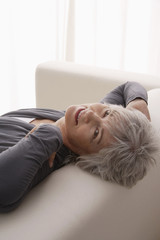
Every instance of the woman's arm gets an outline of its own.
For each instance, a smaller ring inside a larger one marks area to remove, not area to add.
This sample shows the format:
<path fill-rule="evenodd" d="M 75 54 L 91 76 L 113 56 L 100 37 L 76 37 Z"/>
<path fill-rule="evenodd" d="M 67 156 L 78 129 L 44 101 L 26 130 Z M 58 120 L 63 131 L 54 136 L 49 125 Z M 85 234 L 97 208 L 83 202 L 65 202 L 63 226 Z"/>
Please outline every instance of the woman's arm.
<path fill-rule="evenodd" d="M 35 176 L 38 171 L 42 166 L 48 160 L 52 153 L 58 151 L 62 144 L 62 137 L 59 128 L 53 125 L 46 124 L 41 125 L 32 133 L 18 142 L 15 146 L 9 148 L 5 151 L 0 154 L 0 211 L 5 212 L 13 209 L 19 202 L 24 196 L 30 187 Z"/>
<path fill-rule="evenodd" d="M 104 97 L 101 101 L 101 103 L 108 104 L 114 104 L 121 105 L 124 107 L 125 107 L 131 102 L 136 99 L 143 99 L 147 104 L 148 98 L 148 96 L 146 91 L 144 87 L 138 83 L 136 82 L 126 82 L 126 83 L 119 86 L 114 89 Z"/>
<path fill-rule="evenodd" d="M 102 103 L 107 104 L 112 104 L 121 105 L 129 109 L 133 108 L 138 110 L 142 112 L 148 119 L 150 121 L 151 121 L 149 112 L 147 104 L 148 99 L 148 95 L 147 92 L 143 86 L 136 82 L 126 82 L 126 83 L 119 86 L 106 95 L 106 97 L 101 100 Z"/>

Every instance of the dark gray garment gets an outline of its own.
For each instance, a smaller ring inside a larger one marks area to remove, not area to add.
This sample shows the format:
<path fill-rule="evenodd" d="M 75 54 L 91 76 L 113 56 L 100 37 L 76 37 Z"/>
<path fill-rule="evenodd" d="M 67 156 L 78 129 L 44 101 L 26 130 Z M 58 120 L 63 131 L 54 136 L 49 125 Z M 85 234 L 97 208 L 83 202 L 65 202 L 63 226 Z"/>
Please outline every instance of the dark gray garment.
<path fill-rule="evenodd" d="M 136 82 L 126 82 L 126 83 L 121 85 L 114 89 L 103 98 L 100 102 L 106 104 L 108 103 L 113 104 L 121 105 L 124 107 L 126 107 L 129 103 L 130 102 L 138 98 L 145 100 L 147 104 L 148 98 L 148 96 L 146 91 L 145 88 L 138 83 Z"/>
<path fill-rule="evenodd" d="M 42 125 L 38 130 L 31 134 L 26 139 L 26 135 L 35 125 L 13 118 L 16 117 L 20 117 L 44 119 L 49 119 L 55 121 L 64 116 L 65 112 L 48 109 L 37 109 L 33 108 L 31 109 L 23 109 L 5 114 L 0 118 L 0 212 L 6 212 L 15 208 L 21 201 L 28 191 L 41 181 L 48 175 L 55 170 L 63 166 L 64 166 L 64 160 L 67 155 L 72 154 L 70 150 L 63 145 L 61 133 L 57 127 L 49 124 Z M 143 98 L 147 103 L 147 94 L 145 89 L 140 84 L 133 82 L 128 82 L 113 90 L 111 93 L 107 94 L 105 98 L 101 100 L 101 103 L 117 104 L 125 107 L 129 102 L 137 98 Z M 53 168 L 49 168 L 48 159 L 52 152 L 57 152 L 54 162 Z"/>
<path fill-rule="evenodd" d="M 41 181 L 48 175 L 55 170 L 64 165 L 63 161 L 64 161 L 65 156 L 69 154 L 69 150 L 63 145 L 61 133 L 59 129 L 55 126 L 48 124 L 43 125 L 36 131 L 27 138 L 24 136 L 35 126 L 32 124 L 30 124 L 12 117 L 14 115 L 18 117 L 23 117 L 21 116 L 29 117 L 42 118 L 47 118 L 51 119 L 55 121 L 61 117 L 64 116 L 64 112 L 58 112 L 53 110 L 35 109 L 28 109 L 24 110 L 20 110 L 6 114 L 0 118 L 0 188 L 0 212 L 5 212 L 11 210 L 16 207 L 27 192 L 34 186 Z M 52 152 L 57 152 L 53 167 L 49 169 L 48 159 Z"/>

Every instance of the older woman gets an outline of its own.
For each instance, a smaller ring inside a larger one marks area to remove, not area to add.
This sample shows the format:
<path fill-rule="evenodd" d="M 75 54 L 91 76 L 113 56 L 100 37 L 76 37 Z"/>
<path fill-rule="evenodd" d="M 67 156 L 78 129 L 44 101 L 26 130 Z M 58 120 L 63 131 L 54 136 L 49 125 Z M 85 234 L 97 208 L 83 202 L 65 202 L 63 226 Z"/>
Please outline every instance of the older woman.
<path fill-rule="evenodd" d="M 7 113 L 0 118 L 0 202 L 0 212 L 6 212 L 12 210 L 21 202 L 27 192 L 52 172 L 68 163 L 73 162 L 90 172 L 94 174 L 99 175 L 104 179 L 126 186 L 131 187 L 146 174 L 148 168 L 154 161 L 154 154 L 157 150 L 157 139 L 150 123 L 150 118 L 147 106 L 147 92 L 140 84 L 133 82 L 128 82 L 113 90 L 99 103 L 87 104 L 72 106 L 68 107 L 66 111 L 57 111 L 49 109 L 25 109 Z"/>

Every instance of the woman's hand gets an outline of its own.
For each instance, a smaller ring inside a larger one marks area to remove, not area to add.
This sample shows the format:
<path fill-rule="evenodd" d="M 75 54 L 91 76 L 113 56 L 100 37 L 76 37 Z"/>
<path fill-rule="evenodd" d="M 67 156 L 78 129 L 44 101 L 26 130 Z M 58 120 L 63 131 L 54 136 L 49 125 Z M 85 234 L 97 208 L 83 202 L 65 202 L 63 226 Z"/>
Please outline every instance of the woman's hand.
<path fill-rule="evenodd" d="M 53 152 L 50 157 L 48 161 L 49 163 L 49 167 L 52 168 L 53 166 L 54 159 L 56 154 L 56 152 Z"/>
<path fill-rule="evenodd" d="M 136 109 L 140 111 L 147 117 L 150 122 L 151 120 L 150 115 L 147 104 L 143 99 L 136 99 L 132 101 L 125 107 L 129 109 L 129 108 L 133 108 Z"/>

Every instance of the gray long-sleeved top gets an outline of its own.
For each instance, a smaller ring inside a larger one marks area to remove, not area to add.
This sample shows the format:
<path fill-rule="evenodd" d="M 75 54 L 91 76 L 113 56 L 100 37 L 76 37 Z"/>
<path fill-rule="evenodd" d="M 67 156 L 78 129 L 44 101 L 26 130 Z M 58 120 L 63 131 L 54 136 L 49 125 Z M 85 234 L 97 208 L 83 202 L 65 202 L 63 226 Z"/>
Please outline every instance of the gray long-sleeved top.
<path fill-rule="evenodd" d="M 48 175 L 55 170 L 63 166 L 65 157 L 72 152 L 68 148 L 63 145 L 62 136 L 58 127 L 48 124 L 41 125 L 36 131 L 26 137 L 27 134 L 35 125 L 13 118 L 16 117 L 25 117 L 43 119 L 48 119 L 56 121 L 65 115 L 65 111 L 58 111 L 50 109 L 41 109 L 33 108 L 31 109 L 22 109 L 17 111 L 13 111 L 3 115 L 0 119 L 0 212 L 6 212 L 15 208 L 21 201 L 27 192 Z M 141 85 L 135 82 L 129 82 L 117 87 L 103 98 L 100 102 L 104 104 L 115 104 L 125 106 L 131 101 L 137 98 L 143 98 L 147 103 L 147 92 Z M 49 169 L 48 159 L 53 152 L 57 152 L 54 162 L 54 166 Z"/>

